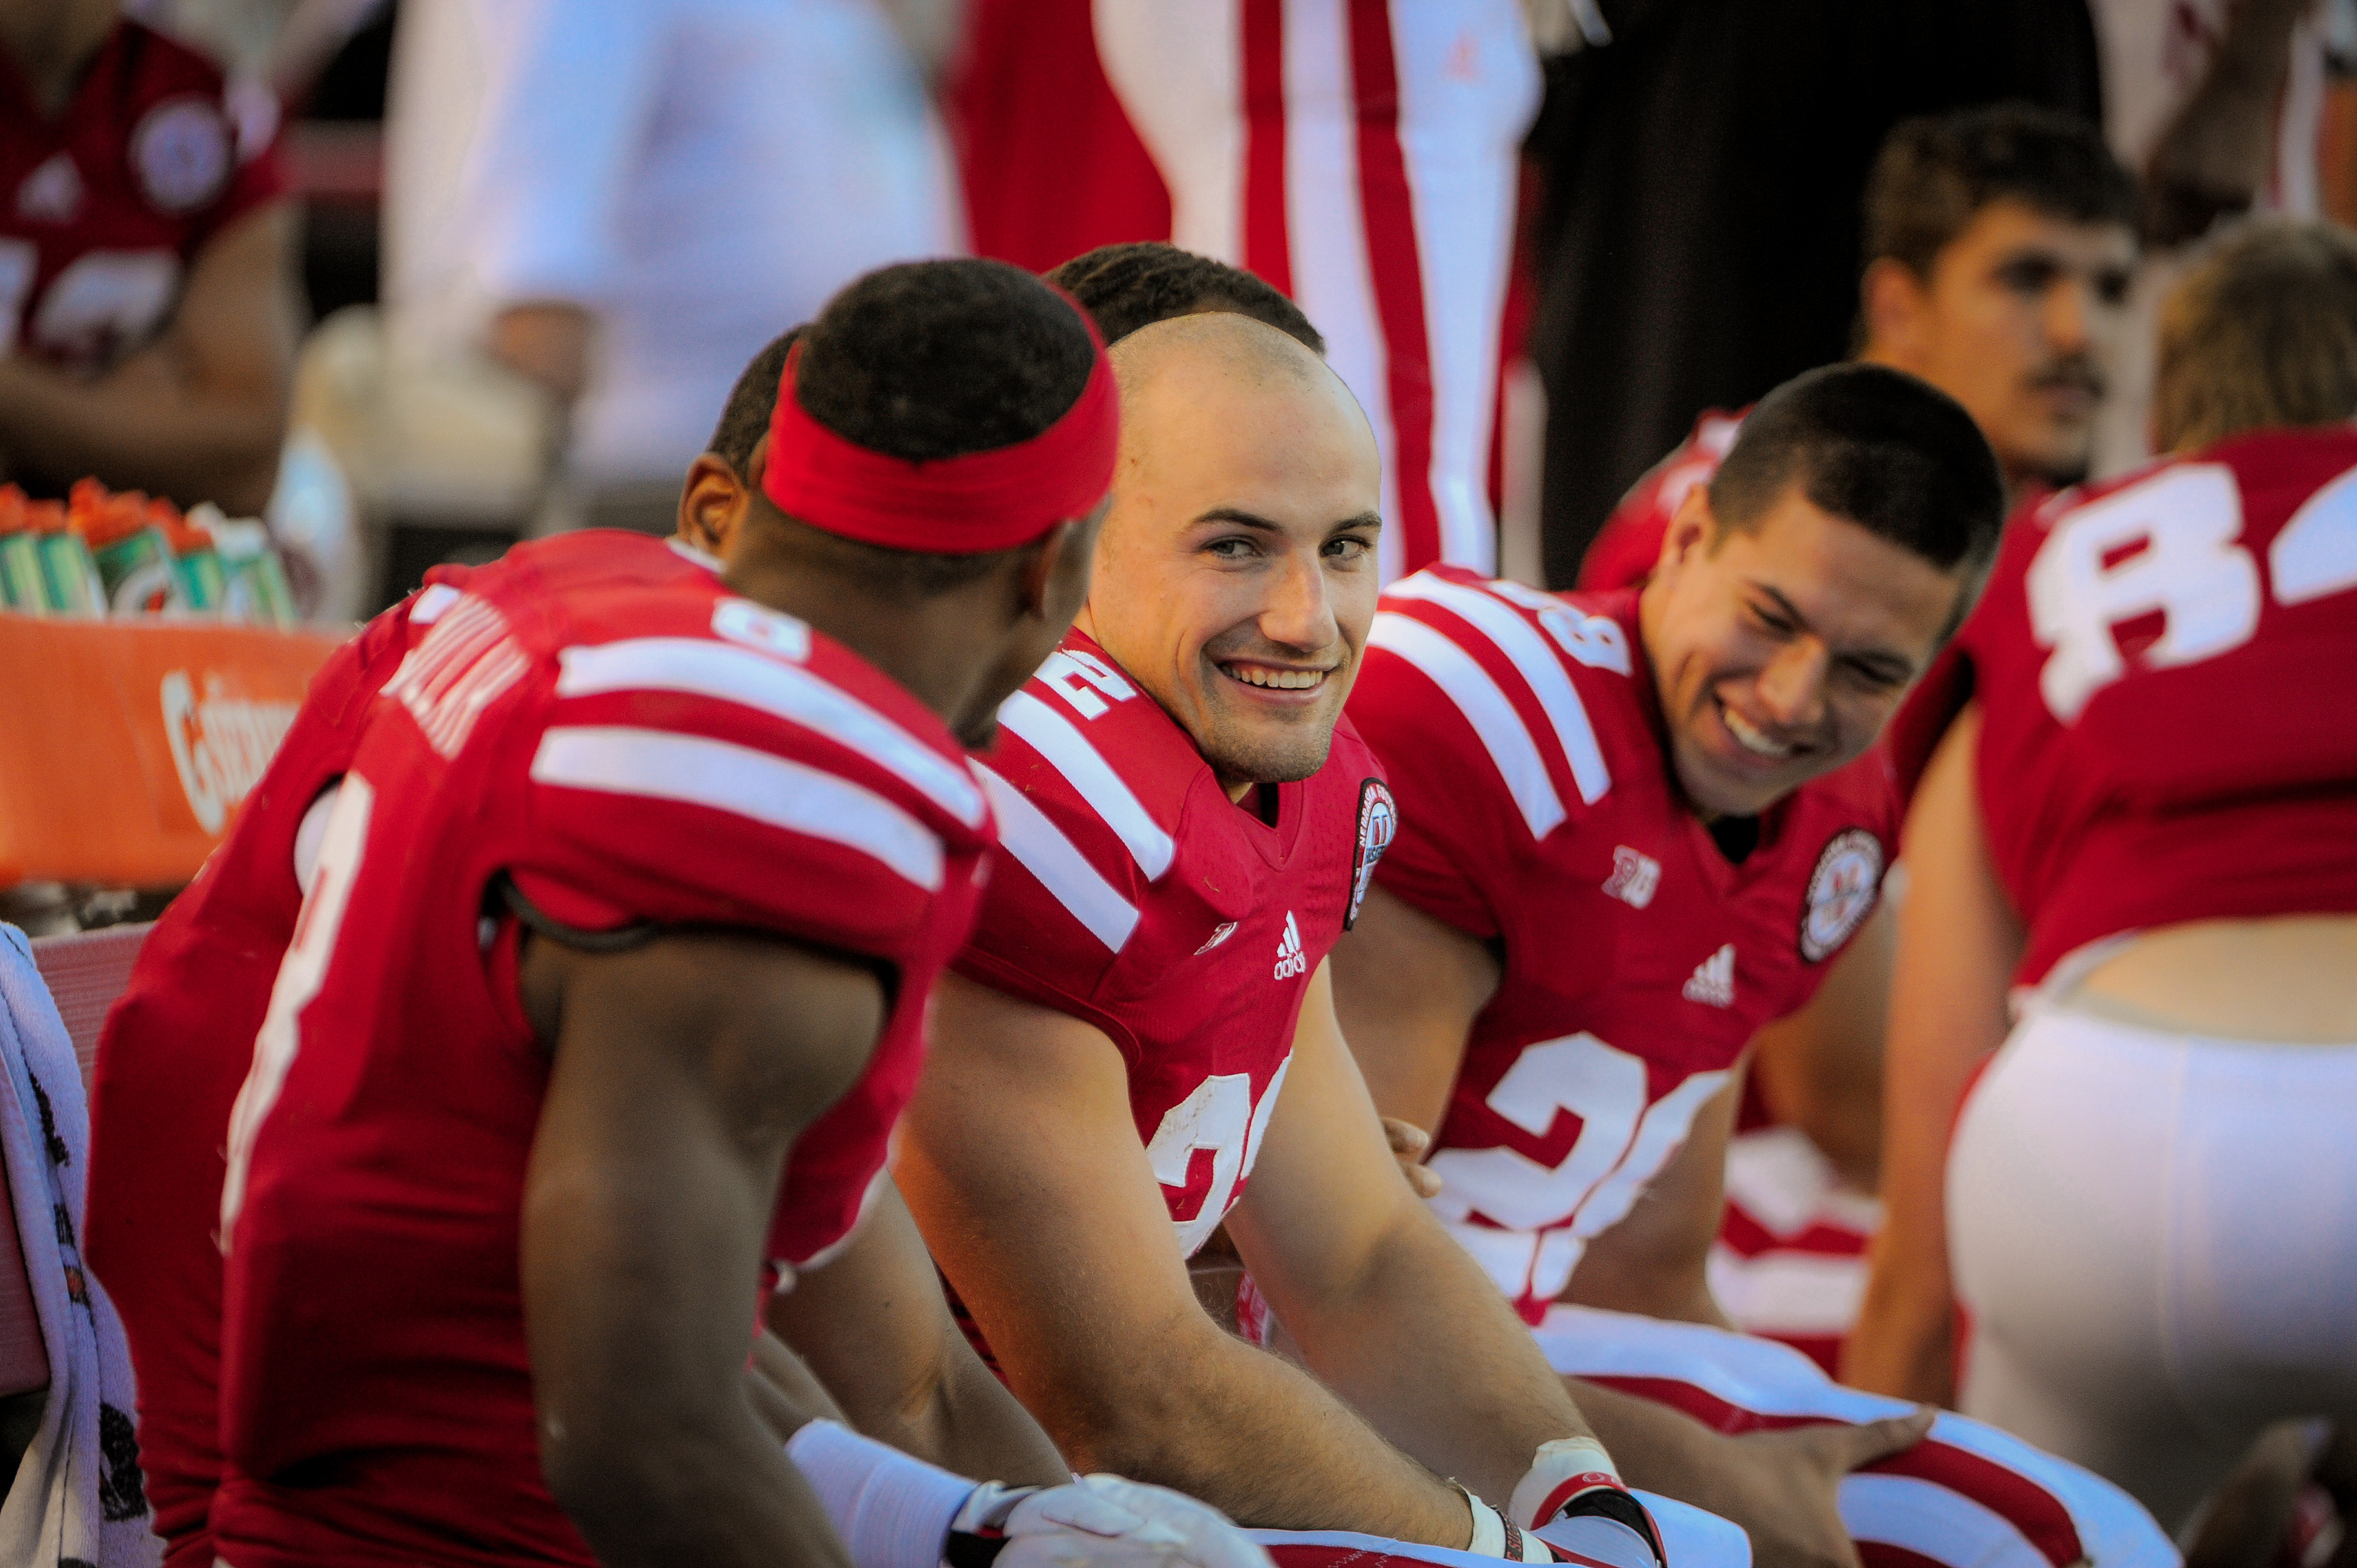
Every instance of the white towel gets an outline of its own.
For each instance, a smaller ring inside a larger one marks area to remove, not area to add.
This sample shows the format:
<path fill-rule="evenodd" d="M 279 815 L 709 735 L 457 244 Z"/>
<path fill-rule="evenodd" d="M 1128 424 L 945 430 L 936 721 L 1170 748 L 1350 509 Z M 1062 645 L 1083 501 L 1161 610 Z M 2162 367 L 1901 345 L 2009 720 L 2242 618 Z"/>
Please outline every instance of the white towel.
<path fill-rule="evenodd" d="M 89 1149 L 89 1110 L 70 1039 L 20 929 L 0 923 L 0 1157 L 5 1157 L 17 1231 L 53 1379 L 41 1425 L 0 1509 L 0 1563 L 12 1568 L 155 1568 L 162 1545 L 151 1530 L 134 1431 L 135 1389 L 127 1346 L 115 1312 L 79 1256 Z"/>

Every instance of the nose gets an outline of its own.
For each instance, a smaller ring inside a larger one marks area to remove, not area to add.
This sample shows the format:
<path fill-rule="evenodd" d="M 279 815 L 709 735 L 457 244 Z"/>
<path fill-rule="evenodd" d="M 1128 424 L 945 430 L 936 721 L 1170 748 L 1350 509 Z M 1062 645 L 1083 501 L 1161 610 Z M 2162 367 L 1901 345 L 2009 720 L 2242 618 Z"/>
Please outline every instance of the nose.
<path fill-rule="evenodd" d="M 1308 653 L 1330 648 L 1340 632 L 1329 594 L 1326 575 L 1315 552 L 1288 553 L 1277 571 L 1272 574 L 1258 620 L 1261 635 L 1275 644 Z"/>
<path fill-rule="evenodd" d="M 2085 278 L 2070 277 L 2057 283 L 2049 290 L 2043 316 L 2050 349 L 2057 354 L 2076 354 L 2085 351 L 2090 343 L 2090 325 L 2093 304 L 2093 290 Z"/>
<path fill-rule="evenodd" d="M 1805 636 L 1794 639 L 1781 647 L 1757 679 L 1754 689 L 1770 719 L 1786 732 L 1811 730 L 1822 721 L 1825 711 L 1825 689 L 1830 662 L 1826 645 L 1817 638 Z"/>

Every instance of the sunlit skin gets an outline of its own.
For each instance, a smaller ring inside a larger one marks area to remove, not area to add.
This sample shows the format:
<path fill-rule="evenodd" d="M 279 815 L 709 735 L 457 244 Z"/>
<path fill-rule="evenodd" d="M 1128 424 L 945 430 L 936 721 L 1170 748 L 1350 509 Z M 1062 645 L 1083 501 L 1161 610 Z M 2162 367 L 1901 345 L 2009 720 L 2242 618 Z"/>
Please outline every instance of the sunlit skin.
<path fill-rule="evenodd" d="M 1123 439 L 1110 510 L 1098 542 L 1091 602 L 1077 622 L 1190 734 L 1232 799 L 1241 801 L 1254 785 L 1306 779 L 1323 765 L 1376 609 L 1380 466 L 1372 429 L 1351 394 L 1322 361 L 1276 330 L 1238 316 L 1181 317 L 1139 330 L 1113 350 L 1124 376 Z"/>
<path fill-rule="evenodd" d="M 1933 656 L 1970 585 L 1964 571 L 1943 571 L 1917 554 L 1814 506 L 1796 482 L 1745 529 L 1717 529 L 1707 487 L 1693 490 L 1674 516 L 1658 564 L 1640 600 L 1641 635 L 1657 687 L 1676 777 L 1688 801 L 1705 819 L 1757 814 L 1801 784 L 1854 759 L 1871 745 Z"/>
<path fill-rule="evenodd" d="M 1979 424 L 2017 492 L 2025 483 L 2075 481 L 2086 469 L 2094 422 L 2127 332 L 2126 297 L 2137 258 L 2136 238 L 2125 225 L 2070 222 L 2008 198 L 1988 204 L 1935 257 L 1928 279 L 1887 257 L 1869 267 L 1862 289 L 1868 338 L 1862 358 L 1915 373 L 1957 399 Z"/>

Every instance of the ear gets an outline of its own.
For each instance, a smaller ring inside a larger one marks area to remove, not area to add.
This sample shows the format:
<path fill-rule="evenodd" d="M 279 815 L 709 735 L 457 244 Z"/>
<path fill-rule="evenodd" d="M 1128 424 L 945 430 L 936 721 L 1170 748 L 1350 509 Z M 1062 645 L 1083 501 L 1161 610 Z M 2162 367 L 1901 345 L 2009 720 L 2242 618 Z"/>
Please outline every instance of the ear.
<path fill-rule="evenodd" d="M 1058 627 L 1060 635 L 1087 601 L 1095 542 L 1105 508 L 1102 505 L 1088 517 L 1062 522 L 1021 553 L 1017 575 L 1018 612 Z"/>
<path fill-rule="evenodd" d="M 753 481 L 743 478 L 719 455 L 705 451 L 690 465 L 678 511 L 677 534 L 685 542 L 724 560 L 727 559 L 749 506 Z M 764 455 L 764 448 L 756 448 L 755 462 Z"/>
<path fill-rule="evenodd" d="M 1683 563 L 1706 549 L 1717 533 L 1717 523 L 1711 506 L 1708 484 L 1695 484 L 1689 489 L 1671 519 L 1652 575 L 1653 582 L 1671 581 Z"/>
<path fill-rule="evenodd" d="M 1893 258 L 1878 258 L 1868 266 L 1861 281 L 1861 307 L 1867 333 L 1862 357 L 1910 371 L 1916 371 L 1923 359 L 1929 302 L 1927 284 L 1910 268 Z"/>

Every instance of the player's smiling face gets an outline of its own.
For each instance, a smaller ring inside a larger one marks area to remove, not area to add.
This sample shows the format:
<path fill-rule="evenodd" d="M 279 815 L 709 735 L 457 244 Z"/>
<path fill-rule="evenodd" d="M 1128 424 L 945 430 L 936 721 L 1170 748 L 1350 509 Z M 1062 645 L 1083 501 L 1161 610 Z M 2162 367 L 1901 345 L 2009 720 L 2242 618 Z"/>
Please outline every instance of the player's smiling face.
<path fill-rule="evenodd" d="M 1253 784 L 1306 779 L 1322 766 L 1375 613 L 1380 466 L 1372 433 L 1355 402 L 1320 361 L 1267 328 L 1229 317 L 1284 345 L 1265 345 L 1275 362 L 1254 368 L 1209 353 L 1167 357 L 1132 396 L 1125 384 L 1124 448 L 1083 628 L 1186 728 L 1234 797 Z"/>
<path fill-rule="evenodd" d="M 1856 758 L 1877 739 L 1910 685 L 1930 663 L 1967 580 L 1813 504 L 1796 483 L 1760 514 L 1752 529 L 1716 529 L 1707 488 L 1696 488 L 1681 506 L 1641 606 L 1641 633 L 1658 690 L 1677 779 L 1690 803 L 1706 815 L 1755 815 L 1801 784 Z"/>

